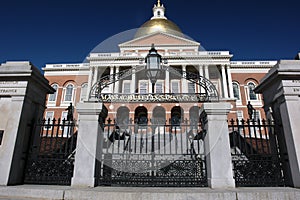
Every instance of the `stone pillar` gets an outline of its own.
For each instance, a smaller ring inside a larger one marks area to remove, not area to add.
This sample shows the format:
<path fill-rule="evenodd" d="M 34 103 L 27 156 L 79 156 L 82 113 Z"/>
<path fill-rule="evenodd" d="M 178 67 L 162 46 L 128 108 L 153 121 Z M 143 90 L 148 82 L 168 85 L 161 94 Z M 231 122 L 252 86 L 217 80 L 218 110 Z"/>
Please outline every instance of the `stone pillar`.
<path fill-rule="evenodd" d="M 45 107 L 47 93 L 54 93 L 55 90 L 50 86 L 48 80 L 41 74 L 39 69 L 34 66 L 29 62 L 8 62 L 0 65 L 0 131 L 3 132 L 3 137 L 0 146 L 0 185 L 9 185 L 22 184 L 25 165 L 28 154 L 28 151 L 33 151 L 30 144 L 39 133 L 35 134 L 35 124 L 38 120 L 42 119 Z"/>
<path fill-rule="evenodd" d="M 132 67 L 132 75 L 131 86 L 130 90 L 132 94 L 134 94 L 136 89 L 136 68 L 134 67 Z"/>
<path fill-rule="evenodd" d="M 119 80 L 116 80 L 115 84 L 114 93 L 120 93 L 119 88 Z M 115 71 L 116 74 L 119 73 L 120 67 L 118 66 L 116 66 L 116 73 Z"/>
<path fill-rule="evenodd" d="M 222 77 L 223 91 L 223 96 L 224 98 L 228 98 L 228 90 L 227 81 L 225 67 L 223 64 L 221 67 Z"/>
<path fill-rule="evenodd" d="M 229 92 L 229 96 L 230 98 L 234 98 L 233 88 L 232 83 L 232 79 L 231 70 L 229 65 L 226 66 L 226 67 L 228 78 Z"/>
<path fill-rule="evenodd" d="M 182 92 L 183 93 L 188 93 L 188 88 L 187 79 L 186 78 L 182 78 L 181 81 L 182 86 L 181 84 Z M 186 75 L 186 66 L 184 65 L 183 64 L 182 69 L 183 77 L 187 76 Z"/>
<path fill-rule="evenodd" d="M 113 93 L 114 93 L 114 84 L 110 84 L 109 87 L 110 92 Z M 110 75 L 112 75 L 114 74 L 114 66 L 110 66 Z M 111 76 L 111 80 L 109 81 L 113 81 L 113 77 Z"/>
<path fill-rule="evenodd" d="M 261 81 L 261 83 L 256 87 L 255 92 L 262 93 L 264 101 L 264 108 L 272 108 L 272 116 L 275 121 L 275 131 L 278 138 L 279 148 L 279 152 L 281 156 L 286 183 L 289 186 L 300 187 L 300 129 L 299 127 L 300 117 L 299 113 L 300 109 L 300 60 L 281 60 L 271 69 Z"/>
<path fill-rule="evenodd" d="M 74 170 L 74 174 L 72 180 L 72 186 L 79 187 L 94 187 L 96 183 L 96 162 L 101 152 L 98 150 L 102 148 L 100 147 L 101 133 L 101 128 L 98 121 L 100 112 L 102 111 L 102 103 L 86 102 L 82 103 L 78 103 L 76 108 L 79 116 L 78 130 L 78 134 L 76 150 L 75 159 Z"/>
<path fill-rule="evenodd" d="M 200 109 L 200 115 L 203 121 L 204 125 L 204 130 L 206 130 L 206 135 L 204 139 L 204 143 L 206 159 L 208 179 L 208 183 L 209 187 L 214 188 L 235 188 L 235 182 L 233 178 L 233 174 L 231 152 L 230 147 L 227 117 L 228 114 L 231 109 L 231 103 L 204 103 Z"/>

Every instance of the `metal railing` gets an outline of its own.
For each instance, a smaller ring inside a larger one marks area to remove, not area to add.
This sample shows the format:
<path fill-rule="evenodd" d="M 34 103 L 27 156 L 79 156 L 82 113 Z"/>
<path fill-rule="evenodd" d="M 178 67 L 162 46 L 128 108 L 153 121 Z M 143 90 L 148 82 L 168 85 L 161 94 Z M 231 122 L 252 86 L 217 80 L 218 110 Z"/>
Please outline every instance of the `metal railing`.
<path fill-rule="evenodd" d="M 104 127 L 103 142 L 103 147 L 102 154 L 100 158 L 100 167 L 98 177 L 98 185 L 111 185 L 120 186 L 175 187 L 207 186 L 207 179 L 206 166 L 203 143 L 201 135 L 201 129 L 199 124 L 190 124 L 186 121 L 176 124 L 172 124 L 168 125 L 154 122 L 156 120 L 149 120 L 155 123 L 143 124 L 139 124 L 135 123 L 131 120 L 128 124 L 118 125 L 110 120 L 108 120 Z"/>
<path fill-rule="evenodd" d="M 284 177 L 280 158 L 279 149 L 276 132 L 275 131 L 273 122 L 264 120 L 232 120 L 229 121 L 229 131 L 233 168 L 235 181 L 237 186 L 284 186 Z"/>
<path fill-rule="evenodd" d="M 74 164 L 74 157 L 76 145 L 77 137 L 75 122 L 74 120 L 67 120 L 55 119 L 51 120 L 51 119 L 46 120 L 44 119 L 37 123 L 32 137 L 32 143 L 29 151 L 26 165 L 24 183 L 31 184 L 38 184 L 61 185 L 70 185 L 73 174 Z"/>

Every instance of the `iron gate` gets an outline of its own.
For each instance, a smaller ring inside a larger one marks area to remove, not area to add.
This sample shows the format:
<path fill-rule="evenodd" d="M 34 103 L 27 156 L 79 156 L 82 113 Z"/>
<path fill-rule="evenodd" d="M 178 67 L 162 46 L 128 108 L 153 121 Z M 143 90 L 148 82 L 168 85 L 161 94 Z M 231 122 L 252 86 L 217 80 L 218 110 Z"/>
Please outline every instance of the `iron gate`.
<path fill-rule="evenodd" d="M 75 130 L 75 120 L 57 120 L 53 119 L 53 120 L 47 119 L 49 120 L 43 120 L 37 123 L 35 127 L 32 137 L 32 143 L 29 152 L 25 169 L 24 178 L 24 183 L 29 184 L 37 184 L 60 185 L 70 185 L 73 174 L 74 164 L 74 157 L 76 145 L 77 136 L 77 132 Z"/>
<path fill-rule="evenodd" d="M 262 120 L 232 120 L 229 123 L 230 141 L 232 152 L 232 158 L 235 182 L 237 186 L 284 186 L 284 179 L 282 167 L 277 136 L 274 128 L 274 124 L 270 121 Z"/>
<path fill-rule="evenodd" d="M 161 187 L 176 186 L 180 187 L 203 186 L 207 186 L 207 180 L 206 165 L 203 146 L 203 136 L 199 124 L 189 125 L 186 119 L 183 123 L 172 125 L 152 123 L 153 124 L 145 123 L 141 124 L 130 122 L 123 126 L 115 124 L 109 119 L 104 127 L 103 142 L 103 150 L 99 160 L 98 185 L 121 186 L 156 186 Z"/>

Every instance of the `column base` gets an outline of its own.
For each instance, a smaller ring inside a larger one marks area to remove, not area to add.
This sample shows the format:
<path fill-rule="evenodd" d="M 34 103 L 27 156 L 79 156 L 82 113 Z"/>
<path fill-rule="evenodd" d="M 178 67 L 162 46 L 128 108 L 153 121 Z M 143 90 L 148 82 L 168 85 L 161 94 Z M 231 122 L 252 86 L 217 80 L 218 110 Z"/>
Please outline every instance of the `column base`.
<path fill-rule="evenodd" d="M 232 177 L 232 179 L 220 179 L 212 178 L 208 178 L 208 185 L 209 187 L 214 189 L 215 188 L 221 188 L 219 189 L 226 188 L 235 188 L 235 181 Z"/>
<path fill-rule="evenodd" d="M 96 179 L 94 178 L 75 178 L 73 177 L 71 182 L 71 186 L 74 187 L 95 187 L 96 183 Z"/>

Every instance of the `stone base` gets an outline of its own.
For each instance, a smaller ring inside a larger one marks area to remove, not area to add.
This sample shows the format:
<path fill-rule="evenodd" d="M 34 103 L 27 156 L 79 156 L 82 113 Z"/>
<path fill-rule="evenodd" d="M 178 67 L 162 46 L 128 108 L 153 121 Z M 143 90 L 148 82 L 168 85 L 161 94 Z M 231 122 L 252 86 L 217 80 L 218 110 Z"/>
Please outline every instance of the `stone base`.
<path fill-rule="evenodd" d="M 217 188 L 221 189 L 224 188 L 235 188 L 235 183 L 234 179 L 212 179 L 208 178 L 208 186 L 214 189 Z"/>
<path fill-rule="evenodd" d="M 74 178 L 73 176 L 71 183 L 72 187 L 95 187 L 96 179 L 94 178 Z"/>
<path fill-rule="evenodd" d="M 117 200 L 121 199 L 132 200 L 181 200 L 185 199 L 192 200 L 192 199 L 199 200 L 208 200 L 206 199 L 220 200 L 280 200 L 300 199 L 300 190 L 293 188 L 268 188 L 264 187 L 260 188 L 255 187 L 247 188 L 223 189 L 197 188 L 159 188 L 125 187 L 106 187 L 84 188 L 76 188 L 65 186 L 19 185 L 21 186 L 0 186 L 0 199 L 44 199 L 77 200 Z"/>

